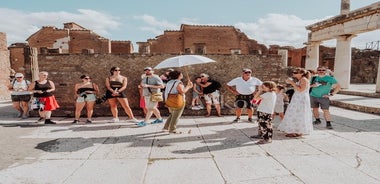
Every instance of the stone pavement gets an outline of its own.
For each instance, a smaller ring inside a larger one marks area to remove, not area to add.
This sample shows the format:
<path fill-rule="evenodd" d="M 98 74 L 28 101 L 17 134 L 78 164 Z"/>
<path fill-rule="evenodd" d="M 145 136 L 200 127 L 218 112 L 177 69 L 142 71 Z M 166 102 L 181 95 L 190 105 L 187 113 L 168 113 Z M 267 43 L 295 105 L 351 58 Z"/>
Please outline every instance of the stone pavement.
<path fill-rule="evenodd" d="M 54 118 L 59 124 L 46 126 L 33 123 L 37 118 L 22 120 L 12 117 L 16 113 L 4 109 L 11 109 L 9 102 L 2 102 L 0 106 L 2 117 L 0 121 L 0 183 L 5 184 L 21 183 L 36 184 L 44 183 L 65 184 L 77 183 L 86 184 L 106 183 L 157 184 L 199 183 L 203 184 L 246 183 L 308 183 L 333 183 L 337 184 L 356 183 L 370 184 L 380 183 L 380 116 L 332 107 L 334 130 L 326 130 L 323 123 L 315 127 L 315 131 L 310 135 L 300 138 L 286 138 L 282 132 L 275 131 L 272 144 L 256 145 L 255 140 L 248 137 L 257 133 L 257 124 L 246 122 L 247 117 L 243 117 L 242 122 L 232 124 L 233 116 L 215 117 L 183 117 L 178 126 L 183 134 L 171 134 L 161 131 L 163 124 L 149 125 L 138 129 L 132 122 L 108 123 L 109 117 L 94 118 L 94 124 L 78 125 L 71 125 L 72 118 Z M 276 128 L 279 122 L 278 116 L 274 124 Z"/>

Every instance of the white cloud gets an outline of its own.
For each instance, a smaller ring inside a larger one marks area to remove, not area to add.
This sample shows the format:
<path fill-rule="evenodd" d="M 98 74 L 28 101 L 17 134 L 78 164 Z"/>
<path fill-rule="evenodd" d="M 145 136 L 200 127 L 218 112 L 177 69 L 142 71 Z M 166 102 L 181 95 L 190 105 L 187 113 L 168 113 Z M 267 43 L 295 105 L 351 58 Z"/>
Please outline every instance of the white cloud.
<path fill-rule="evenodd" d="M 161 30 L 161 34 L 162 34 L 164 30 L 178 30 L 178 25 L 174 23 L 170 23 L 169 21 L 165 20 L 158 20 L 154 17 L 150 15 L 144 15 L 140 16 L 134 16 L 135 19 L 141 20 L 147 24 L 149 26 L 144 26 L 140 27 L 141 30 L 146 31 L 155 30 L 153 31 L 160 30 Z M 150 29 L 147 29 L 147 27 L 150 27 Z"/>
<path fill-rule="evenodd" d="M 102 36 L 106 37 L 111 34 L 110 31 L 117 29 L 122 25 L 118 22 L 118 18 L 111 16 L 107 14 L 91 10 L 81 9 L 77 10 L 79 13 L 73 13 L 61 11 L 62 12 L 36 12 L 32 13 L 2 8 L 0 8 L 0 17 L 2 17 L 0 20 L 0 31 L 7 33 L 7 39 L 8 43 L 23 42 L 31 35 L 37 31 L 43 26 L 54 26 L 58 28 L 63 28 L 63 23 L 70 22 L 74 22 L 88 29 L 92 30 L 96 33 Z"/>
<path fill-rule="evenodd" d="M 264 17 L 259 19 L 255 22 L 246 23 L 242 22 L 235 24 L 235 26 L 245 33 L 246 33 L 248 37 L 268 46 L 271 45 L 292 46 L 299 47 L 303 47 L 303 43 L 307 41 L 307 35 L 308 31 L 304 28 L 306 26 L 318 21 L 319 20 L 303 20 L 300 18 L 293 15 L 273 14 L 269 14 Z"/>

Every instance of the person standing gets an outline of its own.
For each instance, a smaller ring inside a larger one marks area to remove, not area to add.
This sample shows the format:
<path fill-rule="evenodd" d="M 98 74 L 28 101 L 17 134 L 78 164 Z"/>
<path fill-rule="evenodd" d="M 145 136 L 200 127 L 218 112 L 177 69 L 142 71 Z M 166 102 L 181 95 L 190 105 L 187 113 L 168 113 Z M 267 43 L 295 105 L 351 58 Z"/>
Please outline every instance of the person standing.
<path fill-rule="evenodd" d="M 278 114 L 280 118 L 280 120 L 283 120 L 284 116 L 284 112 L 285 112 L 284 108 L 285 106 L 285 102 L 287 102 L 289 101 L 288 97 L 285 93 L 285 87 L 282 85 L 278 84 L 275 91 L 276 93 L 276 101 L 274 113 L 272 119 L 273 117 L 273 120 L 277 113 Z"/>
<path fill-rule="evenodd" d="M 53 93 L 55 90 L 55 85 L 53 81 L 49 80 L 48 79 L 48 72 L 42 70 L 39 74 L 39 79 L 37 80 L 29 86 L 28 90 L 34 92 L 34 97 L 36 97 L 40 103 L 44 104 L 44 105 L 43 109 L 40 109 L 39 112 L 40 117 L 38 121 L 37 122 L 44 120 L 45 125 L 46 124 L 56 124 L 56 122 L 51 121 L 51 117 L 52 111 L 56 110 L 59 106 Z"/>
<path fill-rule="evenodd" d="M 275 83 L 271 81 L 267 81 L 262 83 L 263 84 L 259 86 L 259 88 L 258 92 L 254 94 L 254 99 L 259 100 L 261 100 L 261 102 L 258 106 L 257 110 L 258 116 L 258 120 L 257 120 L 259 125 L 258 130 L 258 135 L 254 136 L 251 136 L 251 138 L 260 138 L 262 139 L 255 143 L 258 144 L 262 144 L 271 143 L 272 141 L 273 134 L 272 119 L 272 115 L 274 112 L 275 105 L 276 99 L 276 95 L 275 91 L 276 83 Z"/>
<path fill-rule="evenodd" d="M 240 117 L 242 113 L 242 109 L 245 107 L 247 110 L 248 116 L 248 120 L 249 122 L 253 122 L 252 118 L 253 116 L 253 106 L 251 102 L 254 96 L 254 92 L 256 91 L 256 87 L 261 85 L 262 81 L 256 78 L 251 76 L 252 72 L 251 69 L 246 68 L 242 70 L 242 72 L 241 76 L 233 79 L 227 83 L 227 89 L 236 96 L 235 103 L 235 109 L 236 119 L 232 122 L 236 123 L 240 121 Z"/>
<path fill-rule="evenodd" d="M 309 85 L 310 87 L 309 80 L 309 72 L 302 68 L 296 68 L 293 72 L 293 77 L 296 81 L 289 78 L 285 82 L 291 85 L 295 91 L 291 101 L 285 113 L 284 118 L 281 122 L 278 127 L 279 130 L 285 132 L 287 137 L 297 137 L 301 136 L 305 134 L 309 134 L 313 131 L 312 120 L 312 114 L 310 108 Z"/>
<path fill-rule="evenodd" d="M 326 121 L 326 128 L 329 129 L 333 129 L 332 125 L 331 124 L 331 116 L 329 111 L 330 101 L 330 97 L 331 97 L 339 92 L 341 88 L 339 84 L 336 79 L 332 76 L 326 74 L 327 69 L 325 67 L 321 66 L 317 68 L 317 75 L 311 85 L 310 99 L 311 105 L 312 110 L 313 108 L 313 114 L 315 119 L 316 120 L 312 123 L 316 125 L 321 124 L 321 121 L 319 117 L 319 107 L 322 109 L 324 117 Z"/>
<path fill-rule="evenodd" d="M 142 121 L 135 124 L 140 127 L 146 126 L 147 123 L 153 114 L 153 112 L 157 119 L 150 123 L 152 124 L 163 123 L 163 120 L 157 107 L 158 103 L 159 102 L 153 101 L 151 100 L 151 96 L 153 93 L 157 93 L 161 91 L 160 89 L 164 88 L 164 84 L 160 77 L 158 75 L 154 75 L 153 69 L 150 67 L 146 67 L 144 68 L 145 76 L 142 80 L 140 85 L 143 89 L 143 93 L 145 104 L 145 108 L 147 109 L 146 114 L 144 121 Z"/>
<path fill-rule="evenodd" d="M 105 83 L 107 89 L 106 94 L 106 96 L 110 105 L 110 107 L 113 117 L 112 122 L 119 122 L 117 104 L 120 103 L 123 108 L 125 112 L 133 122 L 138 122 L 138 121 L 134 116 L 132 111 L 129 105 L 126 93 L 127 86 L 128 80 L 127 82 L 127 77 L 120 75 L 120 68 L 118 67 L 111 67 L 110 72 L 111 76 L 107 77 Z"/>
<path fill-rule="evenodd" d="M 170 114 L 166 121 L 163 129 L 169 131 L 169 133 L 173 133 L 175 134 L 180 133 L 182 132 L 178 132 L 176 126 L 180 118 L 181 117 L 186 104 L 185 101 L 186 98 L 185 95 L 186 92 L 193 87 L 193 84 L 190 80 L 186 86 L 186 88 L 181 80 L 183 79 L 183 74 L 179 71 L 173 70 L 175 71 L 170 72 L 169 75 L 171 80 L 166 84 L 166 89 L 164 94 L 166 99 L 168 98 L 168 94 L 181 94 L 184 102 L 182 107 L 177 108 L 169 107 L 169 110 Z"/>
<path fill-rule="evenodd" d="M 79 120 L 81 113 L 82 109 L 86 106 L 87 115 L 87 119 L 85 123 L 92 123 L 93 108 L 94 108 L 95 103 L 96 99 L 96 95 L 99 91 L 98 85 L 92 82 L 90 76 L 88 75 L 83 75 L 79 77 L 82 81 L 81 83 L 77 83 L 74 88 L 76 101 L 75 110 L 75 118 L 73 122 L 72 123 L 74 124 L 79 122 Z"/>
<path fill-rule="evenodd" d="M 201 100 L 201 96 L 203 96 L 202 87 L 199 85 L 197 84 L 201 82 L 201 76 L 200 78 L 199 76 L 195 78 L 195 81 L 193 87 L 192 96 L 191 109 L 194 110 L 198 110 L 203 109 L 203 105 Z"/>
<path fill-rule="evenodd" d="M 33 94 L 29 91 L 28 90 L 28 86 L 30 85 L 30 81 L 24 79 L 24 75 L 21 73 L 16 73 L 14 78 L 11 82 L 11 83 L 8 87 L 9 90 L 11 90 L 11 97 L 13 108 L 17 110 L 19 112 L 18 117 L 20 117 L 23 119 L 29 118 L 28 117 L 29 108 L 28 104 L 31 98 L 31 94 Z"/>
<path fill-rule="evenodd" d="M 220 97 L 220 93 L 219 89 L 220 87 L 220 83 L 214 80 L 212 80 L 210 79 L 208 74 L 202 73 L 201 75 L 200 73 L 201 80 L 202 81 L 196 84 L 200 85 L 203 89 L 204 99 L 205 99 L 206 105 L 207 114 L 204 116 L 209 117 L 211 114 L 211 106 L 213 103 L 217 112 L 217 116 L 221 117 L 222 116 L 221 114 Z"/>

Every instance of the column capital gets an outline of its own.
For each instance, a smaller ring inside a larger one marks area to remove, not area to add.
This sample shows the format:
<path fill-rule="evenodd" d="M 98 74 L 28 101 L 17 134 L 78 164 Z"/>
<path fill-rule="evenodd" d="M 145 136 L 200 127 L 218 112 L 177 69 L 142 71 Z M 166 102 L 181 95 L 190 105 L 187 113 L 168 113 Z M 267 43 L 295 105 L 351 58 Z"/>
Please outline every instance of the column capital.
<path fill-rule="evenodd" d="M 342 35 L 336 36 L 336 39 L 340 41 L 348 41 L 357 36 L 358 35 L 352 34 L 346 34 Z"/>

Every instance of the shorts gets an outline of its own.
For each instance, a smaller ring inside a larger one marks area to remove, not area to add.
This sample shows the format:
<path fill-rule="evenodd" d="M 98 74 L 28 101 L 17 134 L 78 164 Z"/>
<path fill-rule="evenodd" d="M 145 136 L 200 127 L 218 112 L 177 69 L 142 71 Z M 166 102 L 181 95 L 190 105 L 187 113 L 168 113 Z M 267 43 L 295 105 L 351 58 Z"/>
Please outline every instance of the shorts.
<path fill-rule="evenodd" d="M 312 108 L 317 108 L 321 107 L 321 109 L 328 110 L 330 105 L 330 100 L 329 98 L 317 97 L 310 96 L 311 109 Z"/>
<path fill-rule="evenodd" d="M 234 104 L 236 108 L 251 108 L 253 107 L 252 104 L 253 95 L 238 95 L 237 94 L 236 99 Z"/>
<path fill-rule="evenodd" d="M 28 94 L 26 95 L 11 95 L 11 98 L 12 102 L 21 102 L 19 101 L 29 102 L 32 96 L 33 95 Z"/>
<path fill-rule="evenodd" d="M 96 97 L 95 94 L 84 94 L 80 95 L 77 99 L 76 102 L 80 103 L 83 102 L 94 102 L 96 101 Z"/>
<path fill-rule="evenodd" d="M 154 102 L 150 100 L 151 96 L 150 98 L 150 94 L 149 96 L 144 96 L 145 104 L 145 108 L 150 109 L 152 109 L 157 108 L 158 104 L 158 102 Z"/>
<path fill-rule="evenodd" d="M 214 91 L 214 92 L 209 94 L 205 94 L 204 97 L 206 104 L 212 104 L 212 103 L 216 105 L 216 104 L 220 104 L 219 97 L 220 99 L 220 94 L 218 90 Z"/>

